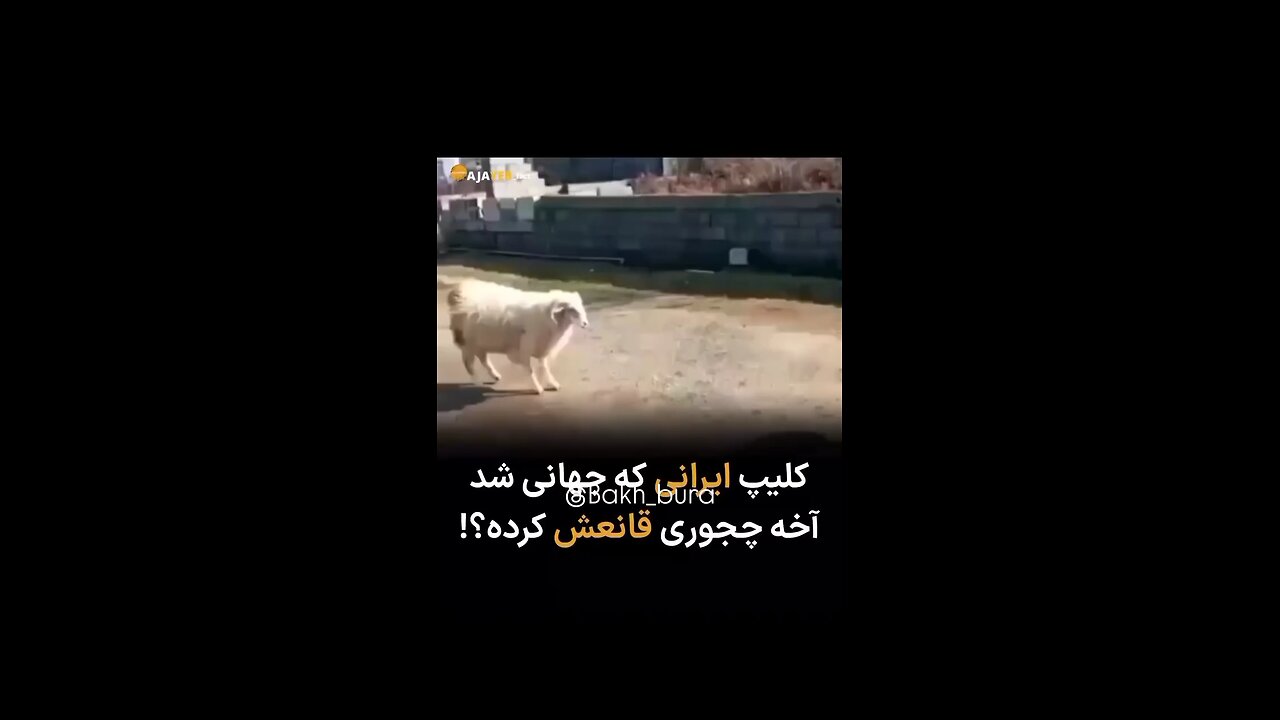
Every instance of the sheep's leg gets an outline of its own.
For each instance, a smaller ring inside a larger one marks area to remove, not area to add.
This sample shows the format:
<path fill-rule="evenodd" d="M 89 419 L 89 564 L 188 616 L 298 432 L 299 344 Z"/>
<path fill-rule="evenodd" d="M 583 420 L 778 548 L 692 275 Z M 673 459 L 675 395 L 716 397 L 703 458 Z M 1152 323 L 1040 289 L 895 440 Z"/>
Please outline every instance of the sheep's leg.
<path fill-rule="evenodd" d="M 550 366 L 550 356 L 541 359 L 540 363 L 543 369 L 544 376 L 548 382 L 548 386 L 550 390 L 557 390 L 561 387 L 552 374 Z"/>
<path fill-rule="evenodd" d="M 520 339 L 518 350 L 508 354 L 508 359 L 528 372 L 535 390 L 539 395 L 543 394 L 543 388 L 537 377 L 537 373 L 533 365 L 534 343 L 534 336 L 526 332 Z"/>
<path fill-rule="evenodd" d="M 495 383 L 496 382 L 501 380 L 501 375 L 497 372 L 489 358 L 487 353 L 483 353 L 478 356 L 486 370 L 491 376 Z"/>
<path fill-rule="evenodd" d="M 475 376 L 474 367 L 475 354 L 466 349 L 462 349 L 462 358 L 464 366 L 474 382 L 476 380 Z"/>
<path fill-rule="evenodd" d="M 528 371 L 535 390 L 538 394 L 542 394 L 544 391 L 542 386 L 539 382 L 536 371 L 533 366 L 531 357 L 526 355 L 519 358 L 516 363 Z"/>

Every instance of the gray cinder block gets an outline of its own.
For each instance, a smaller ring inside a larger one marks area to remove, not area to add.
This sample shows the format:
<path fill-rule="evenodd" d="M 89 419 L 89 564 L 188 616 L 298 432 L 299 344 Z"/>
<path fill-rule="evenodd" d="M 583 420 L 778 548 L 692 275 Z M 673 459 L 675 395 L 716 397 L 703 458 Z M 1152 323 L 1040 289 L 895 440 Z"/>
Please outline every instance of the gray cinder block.
<path fill-rule="evenodd" d="M 635 214 L 635 221 L 645 224 L 654 225 L 673 225 L 677 224 L 677 217 L 675 213 L 670 211 L 652 211 L 650 212 L 641 212 Z"/>
<path fill-rule="evenodd" d="M 766 209 L 802 209 L 830 207 L 840 204 L 841 194 L 833 192 L 803 192 L 801 193 L 764 194 L 729 195 L 723 196 L 730 202 L 727 206 L 751 210 Z"/>
<path fill-rule="evenodd" d="M 534 198 L 520 198 L 516 200 L 516 206 L 517 220 L 533 220 L 535 217 L 535 202 Z"/>
<path fill-rule="evenodd" d="M 487 231 L 499 233 L 532 233 L 534 228 L 532 221 L 499 221 L 495 222 L 484 223 Z"/>
<path fill-rule="evenodd" d="M 785 254 L 789 246 L 786 239 L 786 231 L 782 229 L 775 229 L 768 232 L 768 246 L 771 252 L 775 256 L 780 256 Z"/>
<path fill-rule="evenodd" d="M 786 240 L 792 245 L 813 245 L 817 243 L 818 239 L 818 230 L 811 228 L 802 228 L 798 229 L 788 229 L 784 230 Z"/>
<path fill-rule="evenodd" d="M 710 213 L 693 211 L 677 211 L 676 216 L 677 223 L 683 226 L 690 227 L 700 227 L 710 225 Z"/>
<path fill-rule="evenodd" d="M 531 233 L 502 233 L 497 236 L 497 244 L 499 250 L 518 252 L 539 252 L 543 249 L 537 242 L 536 237 Z"/>
<path fill-rule="evenodd" d="M 752 227 L 735 227 L 727 231 L 728 239 L 733 242 L 749 248 L 756 248 L 768 246 L 769 242 L 769 230 Z"/>
<path fill-rule="evenodd" d="M 498 203 L 500 210 L 503 221 L 514 221 L 518 219 L 517 212 L 516 199 L 512 197 L 506 198 L 498 198 Z"/>
<path fill-rule="evenodd" d="M 450 203 L 449 210 L 449 214 L 456 220 L 464 220 L 479 219 L 480 215 L 478 203 L 473 199 L 465 200 L 454 200 Z"/>
<path fill-rule="evenodd" d="M 833 219 L 829 213 L 820 211 L 800 212 L 800 223 L 801 227 L 833 227 Z"/>
<path fill-rule="evenodd" d="M 819 231 L 817 241 L 820 243 L 833 243 L 838 244 L 842 243 L 842 229 L 838 228 L 833 229 L 825 229 Z"/>

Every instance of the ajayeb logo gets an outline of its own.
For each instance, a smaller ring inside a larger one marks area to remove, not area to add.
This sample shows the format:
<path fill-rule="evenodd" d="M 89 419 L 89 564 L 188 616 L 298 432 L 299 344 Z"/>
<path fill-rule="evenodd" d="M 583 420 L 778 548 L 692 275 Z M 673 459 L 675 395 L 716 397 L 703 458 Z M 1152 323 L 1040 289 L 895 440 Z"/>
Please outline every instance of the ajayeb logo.
<path fill-rule="evenodd" d="M 451 178 L 456 181 L 468 180 L 475 182 L 491 180 L 513 181 L 518 180 L 530 180 L 536 177 L 536 173 L 514 173 L 508 170 L 493 171 L 492 175 L 487 171 L 478 173 L 471 171 L 464 165 L 460 163 L 452 167 L 450 173 Z"/>

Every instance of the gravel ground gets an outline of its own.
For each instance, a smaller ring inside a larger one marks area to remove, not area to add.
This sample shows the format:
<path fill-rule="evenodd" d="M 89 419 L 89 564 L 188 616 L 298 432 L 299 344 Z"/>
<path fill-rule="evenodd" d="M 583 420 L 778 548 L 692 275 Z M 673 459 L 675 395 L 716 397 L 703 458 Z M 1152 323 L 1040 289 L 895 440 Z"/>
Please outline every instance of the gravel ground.
<path fill-rule="evenodd" d="M 781 429 L 817 432 L 834 441 L 841 440 L 842 378 L 842 308 L 775 299 L 739 299 L 661 294 L 612 288 L 583 294 L 592 327 L 578 330 L 551 367 L 562 389 L 535 395 L 527 375 L 502 356 L 492 359 L 503 380 L 495 384 L 473 382 L 466 373 L 448 328 L 446 292 L 440 281 L 469 275 L 501 280 L 470 269 L 438 266 L 437 301 L 437 439 L 450 432 L 493 433 L 521 427 L 550 432 L 588 433 L 593 437 L 632 433 L 638 422 L 655 433 L 684 437 L 691 422 L 710 428 L 731 423 L 749 433 L 768 433 Z M 488 381 L 482 367 L 477 363 L 477 375 Z"/>

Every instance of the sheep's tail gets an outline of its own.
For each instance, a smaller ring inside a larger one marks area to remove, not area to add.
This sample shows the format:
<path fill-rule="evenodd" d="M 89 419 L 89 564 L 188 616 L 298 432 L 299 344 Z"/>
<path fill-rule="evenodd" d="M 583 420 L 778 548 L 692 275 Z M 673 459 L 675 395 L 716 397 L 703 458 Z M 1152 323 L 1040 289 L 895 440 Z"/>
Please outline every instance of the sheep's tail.
<path fill-rule="evenodd" d="M 464 339 L 462 327 L 462 319 L 459 313 L 463 303 L 463 294 L 459 283 L 438 276 L 438 283 L 451 288 L 446 296 L 451 317 L 450 325 L 455 346 L 463 347 Z"/>

